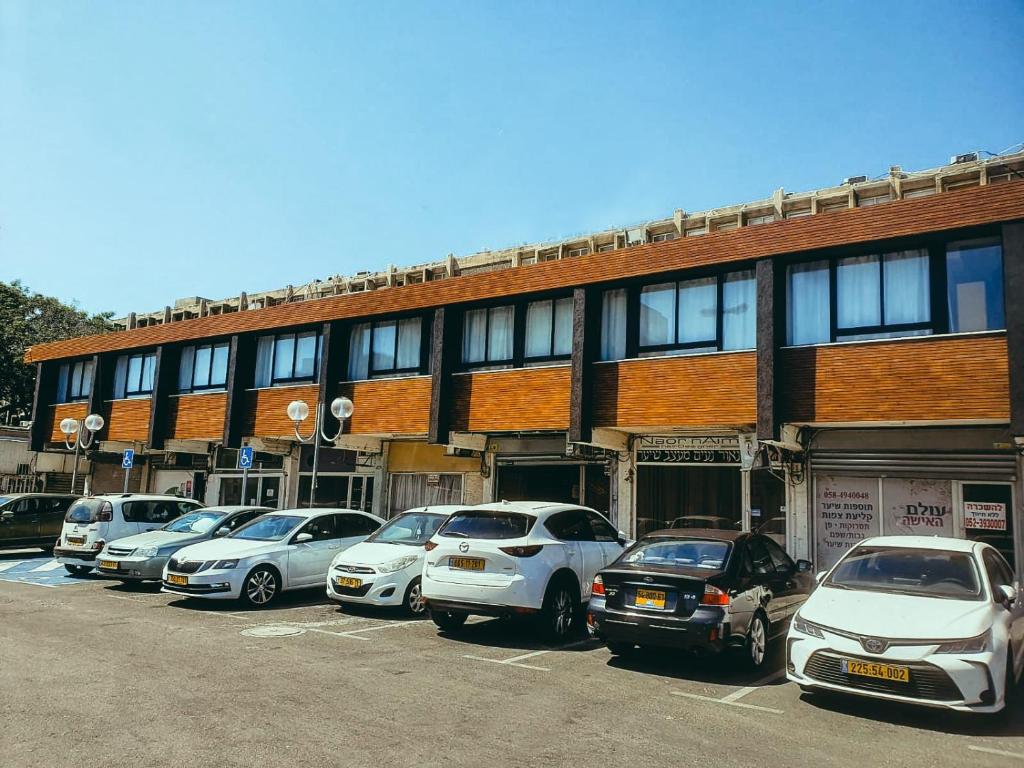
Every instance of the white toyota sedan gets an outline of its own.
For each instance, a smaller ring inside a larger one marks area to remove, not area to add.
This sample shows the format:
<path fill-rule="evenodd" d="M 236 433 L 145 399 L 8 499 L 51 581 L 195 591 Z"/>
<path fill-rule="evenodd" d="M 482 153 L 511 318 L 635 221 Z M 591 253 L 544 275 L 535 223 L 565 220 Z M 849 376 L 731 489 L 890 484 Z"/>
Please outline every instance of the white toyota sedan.
<path fill-rule="evenodd" d="M 421 591 L 421 573 L 426 553 L 424 545 L 452 513 L 464 507 L 457 506 L 429 506 L 408 511 L 392 519 L 365 540 L 337 555 L 331 565 L 327 578 L 327 597 L 340 603 L 355 603 L 379 606 L 401 606 L 412 616 L 422 616 L 426 610 Z"/>
<path fill-rule="evenodd" d="M 176 552 L 167 563 L 163 575 L 163 591 L 193 597 L 217 599 L 240 599 L 251 607 L 261 608 L 271 603 L 284 590 L 323 586 L 331 560 L 340 552 L 363 540 L 385 521 L 365 512 L 342 509 L 291 509 L 264 514 L 226 536 L 186 547 Z"/>
<path fill-rule="evenodd" d="M 952 538 L 896 536 L 866 539 L 854 547 L 821 579 L 819 586 L 794 616 L 787 639 L 787 677 L 806 691 L 832 691 L 961 711 L 993 713 L 1001 710 L 1019 682 L 1024 646 L 1024 608 L 1014 573 L 1000 553 L 988 544 Z"/>

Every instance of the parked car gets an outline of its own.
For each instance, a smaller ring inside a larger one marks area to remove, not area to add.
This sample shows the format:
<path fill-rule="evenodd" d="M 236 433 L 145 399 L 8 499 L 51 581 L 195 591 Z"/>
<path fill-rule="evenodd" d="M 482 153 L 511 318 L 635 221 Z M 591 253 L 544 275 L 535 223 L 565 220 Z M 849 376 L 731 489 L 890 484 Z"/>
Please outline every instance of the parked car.
<path fill-rule="evenodd" d="M 77 499 L 68 510 L 54 552 L 69 573 L 82 576 L 92 570 L 98 555 L 108 542 L 158 528 L 179 517 L 203 506 L 199 501 L 171 496 L 139 494 L 113 494 Z"/>
<path fill-rule="evenodd" d="M 0 548 L 38 547 L 47 552 L 53 552 L 55 538 L 60 534 L 65 514 L 77 496 L 69 494 L 20 493 L 0 495 Z"/>
<path fill-rule="evenodd" d="M 216 599 L 240 599 L 252 608 L 262 608 L 270 604 L 282 591 L 323 585 L 331 562 L 338 553 L 363 540 L 383 524 L 384 520 L 371 514 L 347 509 L 290 509 L 265 514 L 225 536 L 185 547 L 171 556 L 164 570 L 162 591 L 193 597 Z"/>
<path fill-rule="evenodd" d="M 820 585 L 796 615 L 787 640 L 787 677 L 806 691 L 833 691 L 962 711 L 999 712 L 1020 681 L 1024 647 L 1024 607 L 1014 572 L 996 548 L 984 543 L 943 537 L 893 536 L 865 539 L 850 550 L 827 574 L 821 574 Z"/>
<path fill-rule="evenodd" d="M 785 632 L 792 616 L 814 587 L 810 561 L 791 559 L 774 541 L 762 535 L 713 529 L 664 529 L 644 536 L 595 577 L 586 621 L 591 634 L 605 642 L 613 654 L 625 654 L 638 645 L 712 651 L 732 650 L 741 662 L 756 670 L 764 665 L 768 640 Z"/>
<path fill-rule="evenodd" d="M 424 545 L 452 513 L 463 508 L 456 506 L 429 506 L 408 511 L 390 520 L 366 539 L 337 555 L 331 565 L 326 582 L 328 597 L 340 603 L 356 603 L 383 606 L 402 606 L 410 615 L 419 616 L 426 612 L 421 586 L 421 576 L 426 553 Z"/>
<path fill-rule="evenodd" d="M 127 581 L 161 580 L 164 568 L 170 557 L 181 548 L 227 534 L 264 513 L 272 511 L 269 507 L 224 506 L 197 509 L 184 515 L 157 529 L 119 539 L 106 545 L 97 557 L 96 568 L 100 574 Z"/>
<path fill-rule="evenodd" d="M 427 552 L 422 578 L 423 594 L 432 619 L 439 628 L 450 633 L 459 629 L 470 614 L 497 616 L 538 614 L 543 631 L 554 640 L 566 637 L 579 626 L 595 573 L 621 554 L 626 537 L 596 511 L 572 505 L 541 502 L 502 502 L 459 509 L 424 546 Z"/>
<path fill-rule="evenodd" d="M 739 530 L 742 526 L 742 521 L 720 516 L 690 515 L 675 518 L 669 523 L 668 528 L 675 529 L 703 529 L 726 530 Z"/>

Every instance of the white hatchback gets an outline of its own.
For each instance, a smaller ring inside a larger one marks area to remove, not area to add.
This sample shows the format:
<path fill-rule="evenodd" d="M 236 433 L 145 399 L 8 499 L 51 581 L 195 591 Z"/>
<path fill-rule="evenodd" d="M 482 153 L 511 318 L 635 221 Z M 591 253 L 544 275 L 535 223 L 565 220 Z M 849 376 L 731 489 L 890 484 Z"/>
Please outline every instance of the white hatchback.
<path fill-rule="evenodd" d="M 542 502 L 502 502 L 462 508 L 453 514 L 426 545 L 427 554 L 422 577 L 423 595 L 433 620 L 443 631 L 456 631 L 470 614 L 497 616 L 538 614 L 544 633 L 555 640 L 566 637 L 582 623 L 583 612 L 595 574 L 620 555 L 627 538 L 596 511 L 579 506 Z"/>
<path fill-rule="evenodd" d="M 78 499 L 69 508 L 54 550 L 56 558 L 72 575 L 84 575 L 93 569 L 98 555 L 109 542 L 159 528 L 184 514 L 191 512 L 203 506 L 199 501 L 172 496 L 137 494 L 111 494 Z"/>
<path fill-rule="evenodd" d="M 403 606 L 410 615 L 419 616 L 425 613 L 425 605 L 422 598 L 421 577 L 425 555 L 424 545 L 452 513 L 464 508 L 456 506 L 429 506 L 408 511 L 392 519 L 362 542 L 336 556 L 327 577 L 327 596 L 340 603 L 355 603 L 382 606 Z"/>
<path fill-rule="evenodd" d="M 951 538 L 897 536 L 866 539 L 853 548 L 820 580 L 820 584 L 793 618 L 787 640 L 787 677 L 807 691 L 833 691 L 969 712 L 999 712 L 1019 682 L 1024 651 L 1024 608 L 1013 571 L 995 548 L 983 543 Z"/>
<path fill-rule="evenodd" d="M 192 597 L 216 599 L 240 599 L 252 607 L 261 608 L 271 603 L 282 591 L 323 585 L 329 565 L 338 553 L 363 540 L 385 521 L 371 514 L 347 509 L 291 509 L 265 514 L 225 536 L 182 548 L 171 557 L 164 570 L 162 591 Z"/>

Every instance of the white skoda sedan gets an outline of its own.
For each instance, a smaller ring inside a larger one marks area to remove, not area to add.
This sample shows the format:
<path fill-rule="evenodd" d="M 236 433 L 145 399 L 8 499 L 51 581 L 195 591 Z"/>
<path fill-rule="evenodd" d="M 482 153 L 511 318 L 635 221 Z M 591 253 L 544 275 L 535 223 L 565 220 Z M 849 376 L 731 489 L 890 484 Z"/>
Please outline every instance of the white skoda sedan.
<path fill-rule="evenodd" d="M 426 545 L 427 554 L 422 577 L 423 595 L 432 619 L 445 632 L 457 631 L 471 614 L 494 616 L 537 615 L 544 633 L 554 640 L 564 638 L 582 625 L 583 607 L 589 598 L 595 574 L 623 553 L 626 535 L 615 530 L 607 519 L 594 510 L 572 505 L 543 502 L 503 502 L 462 508 L 453 514 Z"/>
<path fill-rule="evenodd" d="M 163 591 L 193 597 L 217 599 L 240 599 L 255 609 L 265 607 L 284 590 L 322 586 L 333 558 L 340 552 L 363 540 L 383 523 L 382 519 L 368 513 L 342 509 L 292 509 L 265 514 L 224 537 L 185 547 L 171 556 L 163 573 Z"/>
<path fill-rule="evenodd" d="M 452 513 L 463 508 L 456 506 L 429 506 L 408 511 L 392 519 L 365 540 L 336 556 L 327 577 L 327 597 L 340 603 L 355 603 L 379 606 L 401 606 L 412 616 L 422 616 L 426 611 L 421 589 L 421 573 L 426 553 L 424 545 Z"/>
<path fill-rule="evenodd" d="M 999 552 L 988 544 L 952 538 L 903 536 L 870 538 L 856 545 L 822 578 L 818 587 L 793 618 L 787 640 L 787 677 L 806 691 L 832 691 L 962 711 L 991 713 L 1001 711 L 1019 682 L 1024 646 L 1024 607 L 1013 571 Z"/>

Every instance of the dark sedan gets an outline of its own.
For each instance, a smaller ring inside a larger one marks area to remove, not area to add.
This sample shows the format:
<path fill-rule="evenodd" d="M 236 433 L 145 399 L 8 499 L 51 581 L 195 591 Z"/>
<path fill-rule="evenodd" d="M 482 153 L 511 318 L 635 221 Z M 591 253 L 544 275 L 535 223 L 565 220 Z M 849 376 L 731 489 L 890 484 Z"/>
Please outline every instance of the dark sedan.
<path fill-rule="evenodd" d="M 815 586 L 809 561 L 791 559 L 775 541 L 761 534 L 709 529 L 667 529 L 647 534 L 595 577 L 586 623 L 591 634 L 604 641 L 615 655 L 631 651 L 636 645 L 734 652 L 742 662 L 755 670 L 764 664 L 768 640 L 785 633 L 791 618 Z"/>

